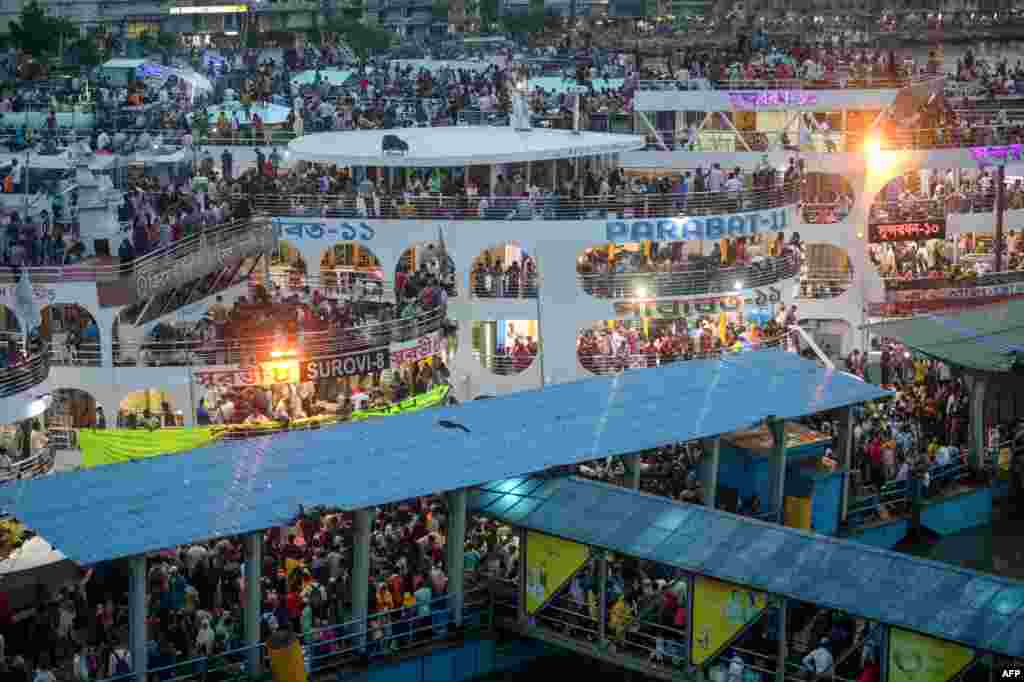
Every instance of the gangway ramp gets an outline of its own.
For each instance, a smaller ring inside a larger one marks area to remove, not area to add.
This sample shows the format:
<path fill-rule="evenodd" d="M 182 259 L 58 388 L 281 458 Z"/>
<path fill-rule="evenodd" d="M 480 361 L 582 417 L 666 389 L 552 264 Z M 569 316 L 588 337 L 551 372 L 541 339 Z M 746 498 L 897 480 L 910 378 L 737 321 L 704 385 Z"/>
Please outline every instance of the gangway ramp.
<path fill-rule="evenodd" d="M 798 600 L 1011 657 L 1024 656 L 1024 583 L 852 542 L 772 524 L 697 505 L 678 502 L 621 487 L 577 478 L 514 478 L 480 487 L 470 498 L 470 509 L 505 523 L 630 556 L 674 566 L 684 570 Z"/>

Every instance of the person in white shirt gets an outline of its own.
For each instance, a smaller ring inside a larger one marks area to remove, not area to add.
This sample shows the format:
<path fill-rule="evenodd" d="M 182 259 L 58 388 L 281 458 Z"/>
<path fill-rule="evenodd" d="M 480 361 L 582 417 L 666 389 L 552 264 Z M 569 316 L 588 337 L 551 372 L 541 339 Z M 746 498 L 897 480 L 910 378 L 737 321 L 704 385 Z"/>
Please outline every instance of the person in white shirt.
<path fill-rule="evenodd" d="M 830 671 L 833 665 L 833 657 L 828 648 L 828 639 L 822 639 L 819 643 L 818 647 L 813 650 L 804 657 L 802 664 L 805 669 L 816 675 L 822 675 Z"/>
<path fill-rule="evenodd" d="M 745 668 L 745 663 L 741 656 L 737 653 L 735 653 L 729 663 L 727 675 L 727 682 L 742 682 Z"/>

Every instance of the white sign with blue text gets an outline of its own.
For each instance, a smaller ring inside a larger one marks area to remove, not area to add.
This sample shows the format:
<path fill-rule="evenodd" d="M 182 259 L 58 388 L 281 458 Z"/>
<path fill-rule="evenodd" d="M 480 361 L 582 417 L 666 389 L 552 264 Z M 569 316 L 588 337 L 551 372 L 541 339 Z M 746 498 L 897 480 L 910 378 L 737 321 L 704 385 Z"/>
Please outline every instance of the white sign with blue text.
<path fill-rule="evenodd" d="M 372 241 L 376 235 L 375 229 L 364 221 L 355 220 L 323 219 L 312 217 L 273 217 L 272 222 L 278 239 L 300 239 L 338 241 Z"/>
<path fill-rule="evenodd" d="M 779 232 L 785 230 L 789 221 L 788 217 L 789 207 L 713 216 L 646 219 L 608 220 L 606 226 L 607 241 L 618 244 L 647 241 L 676 241 L 715 240 L 722 238 L 748 236 L 764 232 Z"/>

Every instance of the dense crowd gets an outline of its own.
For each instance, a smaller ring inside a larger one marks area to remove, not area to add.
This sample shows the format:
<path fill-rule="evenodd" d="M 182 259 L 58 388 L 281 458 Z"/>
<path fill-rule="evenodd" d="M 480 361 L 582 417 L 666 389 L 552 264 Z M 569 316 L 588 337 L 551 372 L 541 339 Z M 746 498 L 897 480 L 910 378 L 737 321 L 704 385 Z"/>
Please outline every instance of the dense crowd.
<path fill-rule="evenodd" d="M 723 315 L 716 321 L 710 316 L 702 316 L 691 323 L 687 319 L 655 321 L 650 332 L 618 322 L 613 328 L 582 330 L 577 338 L 577 355 L 582 366 L 593 373 L 606 373 L 639 367 L 653 367 L 665 363 L 718 356 L 723 353 L 780 346 L 785 342 L 785 334 L 779 320 L 769 319 L 760 324 L 753 322 L 744 323 L 741 316 L 730 323 Z"/>
<path fill-rule="evenodd" d="M 294 522 L 265 532 L 261 592 L 261 642 L 278 629 L 287 628 L 298 634 L 324 665 L 379 654 L 445 635 L 449 619 L 434 617 L 445 610 L 449 571 L 464 569 L 469 592 L 485 577 L 514 578 L 519 563 L 515 540 L 501 533 L 494 522 L 470 519 L 462 565 L 450 568 L 445 551 L 448 526 L 445 498 L 427 497 L 381 507 L 373 512 L 367 633 L 365 643 L 357 637 L 358 625 L 352 621 L 351 587 L 353 542 L 353 514 L 323 508 L 300 513 Z M 147 625 L 149 669 L 167 668 L 160 679 L 206 671 L 218 680 L 242 670 L 244 654 L 226 654 L 243 646 L 245 550 L 241 538 L 228 537 L 172 549 L 148 556 Z M 37 608 L 17 620 L 6 597 L 0 601 L 0 626 L 3 648 L 0 665 L 8 676 L 27 675 L 26 679 L 86 681 L 126 675 L 134 669 L 127 638 L 127 578 L 124 563 L 103 563 L 81 573 L 81 578 L 64 585 L 42 586 Z"/>

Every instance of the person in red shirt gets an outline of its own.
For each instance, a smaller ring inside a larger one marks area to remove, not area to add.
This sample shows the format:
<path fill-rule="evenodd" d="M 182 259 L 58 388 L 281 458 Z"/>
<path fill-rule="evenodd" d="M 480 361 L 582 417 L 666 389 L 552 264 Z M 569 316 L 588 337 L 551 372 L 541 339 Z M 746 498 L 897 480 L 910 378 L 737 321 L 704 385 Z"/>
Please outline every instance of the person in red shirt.
<path fill-rule="evenodd" d="M 880 668 L 878 663 L 873 658 L 869 658 L 863 670 L 857 680 L 857 682 L 879 682 L 880 674 Z"/>

